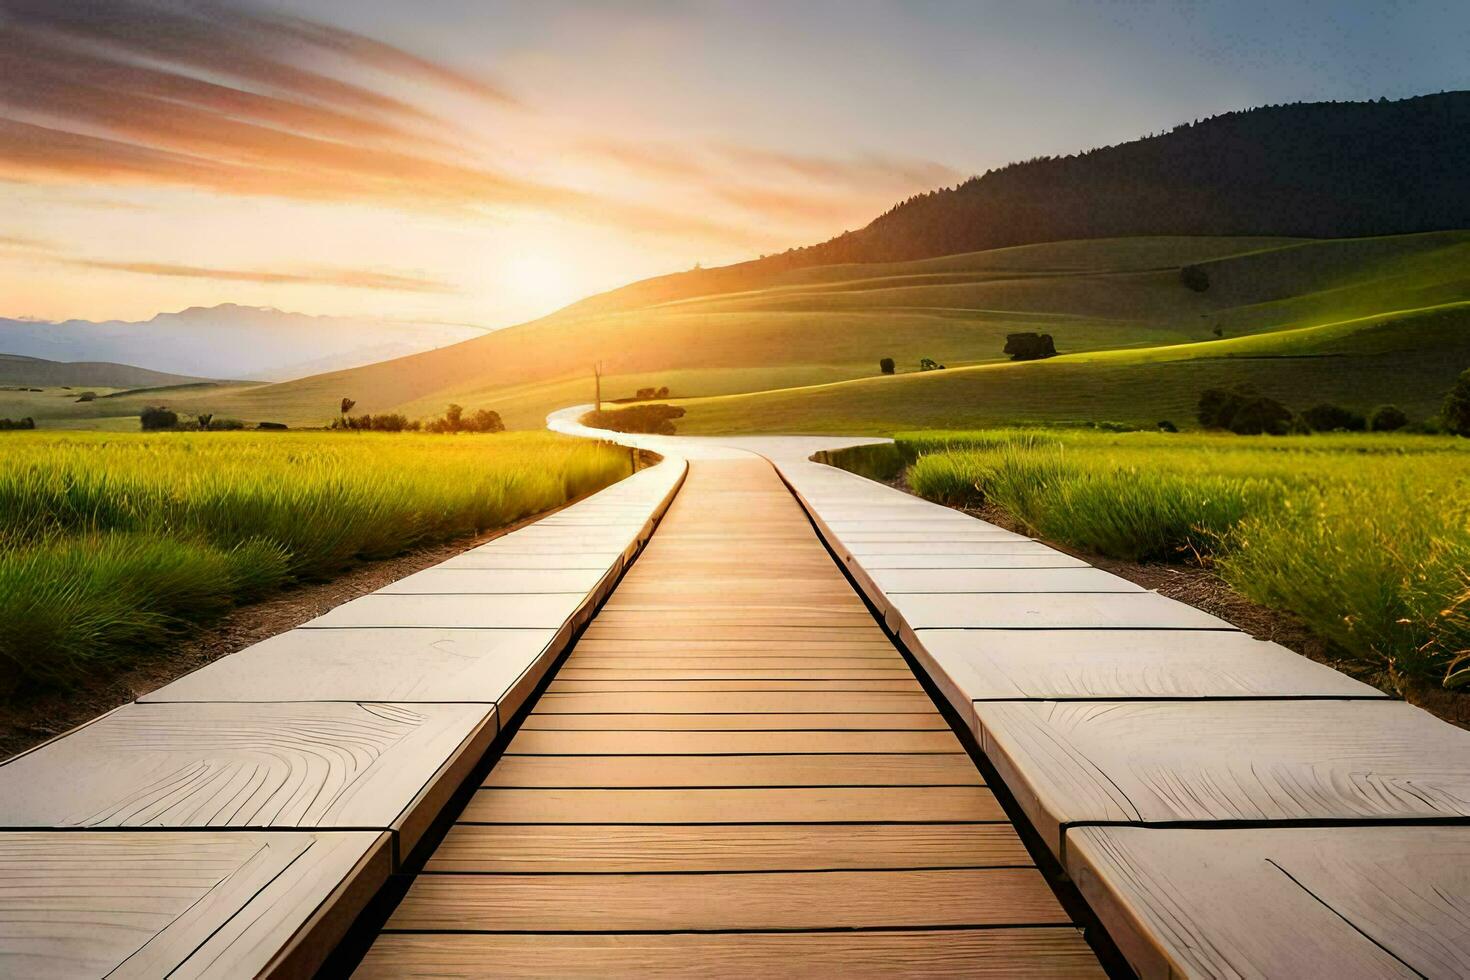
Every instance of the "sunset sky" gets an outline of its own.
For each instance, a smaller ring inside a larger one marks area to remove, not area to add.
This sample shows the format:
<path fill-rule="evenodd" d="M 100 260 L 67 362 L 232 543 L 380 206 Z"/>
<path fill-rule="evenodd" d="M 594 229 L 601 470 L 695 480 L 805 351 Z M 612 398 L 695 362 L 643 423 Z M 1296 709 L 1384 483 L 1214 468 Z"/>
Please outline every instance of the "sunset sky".
<path fill-rule="evenodd" d="M 144 319 L 160 311 L 230 302 L 305 311 L 503 326 L 636 278 L 784 250 L 860 226 L 903 197 L 1017 159 L 1117 142 L 1209 114 L 1266 103 L 1403 96 L 1469 86 L 1470 7 L 1462 3 L 971 3 L 808 0 L 797 2 L 494 3 L 476 0 L 305 0 L 268 7 L 133 0 L 0 0 L 0 316 Z"/>

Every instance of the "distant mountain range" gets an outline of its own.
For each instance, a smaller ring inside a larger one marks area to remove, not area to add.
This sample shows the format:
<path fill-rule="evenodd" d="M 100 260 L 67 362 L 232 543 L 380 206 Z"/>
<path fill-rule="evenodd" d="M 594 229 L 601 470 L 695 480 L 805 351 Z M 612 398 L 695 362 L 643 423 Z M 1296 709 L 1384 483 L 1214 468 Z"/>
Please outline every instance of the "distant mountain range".
<path fill-rule="evenodd" d="M 108 362 L 145 366 L 148 371 L 196 377 L 275 381 L 363 365 L 416 353 L 478 336 L 485 331 L 464 325 L 405 322 L 368 318 L 314 316 L 271 309 L 226 304 L 210 308 L 194 307 L 139 322 L 74 320 L 54 322 L 0 318 L 0 352 L 63 362 Z"/>
<path fill-rule="evenodd" d="M 86 361 L 82 362 L 61 362 L 10 354 L 0 354 L 0 385 L 17 385 L 55 387 L 59 386 L 113 388 L 157 387 L 196 383 L 207 379 L 155 371 L 119 363 Z"/>

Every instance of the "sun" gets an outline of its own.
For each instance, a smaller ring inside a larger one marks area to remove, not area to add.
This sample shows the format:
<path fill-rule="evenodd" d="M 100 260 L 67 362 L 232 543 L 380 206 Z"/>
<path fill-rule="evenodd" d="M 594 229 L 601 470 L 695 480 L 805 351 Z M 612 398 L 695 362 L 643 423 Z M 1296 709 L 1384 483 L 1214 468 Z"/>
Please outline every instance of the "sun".
<path fill-rule="evenodd" d="M 529 252 L 510 257 L 502 268 L 501 277 L 507 291 L 517 304 L 531 310 L 546 312 L 571 301 L 571 277 L 565 263 L 548 254 Z"/>

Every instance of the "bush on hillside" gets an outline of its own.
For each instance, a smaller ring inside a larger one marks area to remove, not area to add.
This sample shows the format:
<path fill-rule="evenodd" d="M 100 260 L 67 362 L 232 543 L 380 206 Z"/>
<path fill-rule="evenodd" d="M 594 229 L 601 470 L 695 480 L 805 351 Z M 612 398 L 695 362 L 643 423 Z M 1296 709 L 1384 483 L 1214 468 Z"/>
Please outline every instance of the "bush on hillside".
<path fill-rule="evenodd" d="M 211 417 L 209 428 L 213 431 L 239 431 L 246 429 L 246 424 L 243 420 L 236 418 L 225 418 Z"/>
<path fill-rule="evenodd" d="M 1447 394 L 1443 403 L 1441 415 L 1444 428 L 1451 433 L 1463 436 L 1470 436 L 1470 368 L 1461 373 Z"/>
<path fill-rule="evenodd" d="M 670 389 L 666 386 L 660 387 L 647 387 L 637 389 L 633 400 L 638 401 L 647 401 L 666 398 L 670 397 Z"/>
<path fill-rule="evenodd" d="M 885 375 L 891 375 L 895 373 L 895 360 L 891 357 L 885 357 L 880 359 L 879 365 L 881 373 Z"/>
<path fill-rule="evenodd" d="M 1160 420 L 1156 425 L 1158 431 L 1169 433 L 1176 433 L 1179 431 L 1176 425 L 1169 420 Z"/>
<path fill-rule="evenodd" d="M 937 362 L 931 358 L 926 357 L 919 360 L 919 371 L 945 370 L 945 366 Z"/>
<path fill-rule="evenodd" d="M 356 416 L 342 416 L 331 423 L 330 428 L 343 430 L 392 432 L 417 431 L 422 425 L 417 421 L 410 421 L 406 416 L 396 413 L 384 413 L 379 415 L 367 414 Z"/>
<path fill-rule="evenodd" d="M 505 427 L 498 412 L 480 408 L 472 416 L 466 417 L 463 408 L 456 404 L 449 404 L 442 418 L 430 420 L 422 424 L 423 431 L 434 433 L 495 433 L 504 431 Z"/>
<path fill-rule="evenodd" d="M 1397 431 L 1406 427 L 1410 421 L 1406 413 L 1394 405 L 1384 405 L 1376 409 L 1371 416 L 1369 422 L 1370 429 L 1375 432 L 1384 432 Z"/>
<path fill-rule="evenodd" d="M 31 430 L 35 429 L 35 424 L 34 419 L 30 417 L 20 419 L 0 418 L 0 431 L 19 430 Z"/>
<path fill-rule="evenodd" d="M 1025 361 L 1043 359 L 1057 355 L 1052 335 L 1030 332 L 1008 334 L 1003 352 L 1010 355 L 1013 361 Z"/>
<path fill-rule="evenodd" d="M 684 408 L 664 404 L 637 405 L 623 409 L 608 409 L 589 412 L 583 415 L 579 421 L 586 426 L 619 432 L 667 435 L 675 434 L 674 420 L 685 416 Z"/>
<path fill-rule="evenodd" d="M 81 403 L 94 401 L 98 397 L 95 391 L 84 391 L 76 398 L 76 402 Z"/>
<path fill-rule="evenodd" d="M 1180 279 L 1185 286 L 1195 292 L 1203 292 L 1209 289 L 1210 283 L 1207 271 L 1203 267 L 1195 265 L 1188 265 L 1180 268 Z"/>
<path fill-rule="evenodd" d="M 1241 435 L 1256 435 L 1260 434 L 1283 435 L 1291 430 L 1294 420 L 1293 412 L 1278 401 L 1261 395 L 1247 386 L 1233 389 L 1211 388 L 1202 392 L 1197 409 L 1197 420 L 1207 429 L 1227 430 Z"/>
<path fill-rule="evenodd" d="M 1302 413 L 1302 419 L 1310 429 L 1320 432 L 1344 431 L 1357 432 L 1365 431 L 1368 421 L 1360 414 L 1344 407 L 1327 403 L 1319 403 Z"/>
<path fill-rule="evenodd" d="M 143 431 L 153 431 L 173 429 L 177 427 L 179 420 L 177 413 L 170 410 L 163 406 L 145 406 L 140 413 L 140 426 Z"/>

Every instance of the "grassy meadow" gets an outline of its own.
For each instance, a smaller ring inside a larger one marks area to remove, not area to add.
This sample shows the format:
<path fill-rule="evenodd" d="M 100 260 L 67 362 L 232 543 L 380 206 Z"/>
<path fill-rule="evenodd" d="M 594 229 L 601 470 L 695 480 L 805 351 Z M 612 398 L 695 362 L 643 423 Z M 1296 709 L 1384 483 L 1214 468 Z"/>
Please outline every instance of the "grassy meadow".
<path fill-rule="evenodd" d="M 315 427 L 330 421 L 342 396 L 356 399 L 359 412 L 436 416 L 448 402 L 497 410 L 511 429 L 540 428 L 548 411 L 592 400 L 591 364 L 602 362 L 604 397 L 630 397 L 638 387 L 667 386 L 689 411 L 680 432 L 870 432 L 1083 419 L 1188 425 L 1200 388 L 1246 381 L 1296 407 L 1329 400 L 1362 410 L 1391 401 L 1421 417 L 1470 359 L 1466 306 L 1470 301 L 1470 232 L 1445 232 L 1366 239 L 1314 240 L 1243 237 L 1146 237 L 1055 242 L 905 262 L 773 270 L 762 267 L 703 270 L 650 280 L 584 300 L 548 317 L 407 358 L 275 384 L 178 386 L 144 392 L 113 392 L 88 404 L 55 395 L 0 396 L 0 416 L 34 416 L 42 427 L 108 424 L 159 401 L 178 411 Z M 1002 353 L 1007 332 L 1050 332 L 1062 357 L 1014 364 Z M 1184 264 L 1203 269 L 1209 288 L 1196 292 L 1180 279 Z M 943 372 L 918 372 L 925 356 L 948 366 Z M 880 376 L 882 357 L 895 358 L 898 374 Z"/>
<path fill-rule="evenodd" d="M 12 686 L 62 686 L 119 666 L 186 626 L 293 582 L 327 578 L 358 561 L 389 557 L 411 548 L 503 526 L 614 482 L 629 473 L 628 453 L 608 446 L 542 433 L 460 438 L 362 433 L 87 433 L 8 432 L 0 436 L 0 663 Z"/>
<path fill-rule="evenodd" d="M 1093 553 L 1136 561 L 1197 562 L 1211 566 L 1234 589 L 1261 604 L 1293 613 L 1368 673 L 1457 686 L 1470 685 L 1470 440 L 1400 435 L 1317 435 L 1274 438 L 1200 434 L 1120 433 L 1057 429 L 1002 429 L 976 432 L 934 431 L 899 434 L 895 445 L 839 453 L 839 464 L 871 476 L 889 476 L 906 467 L 910 489 L 925 498 L 952 505 L 995 504 L 1042 537 Z"/>

